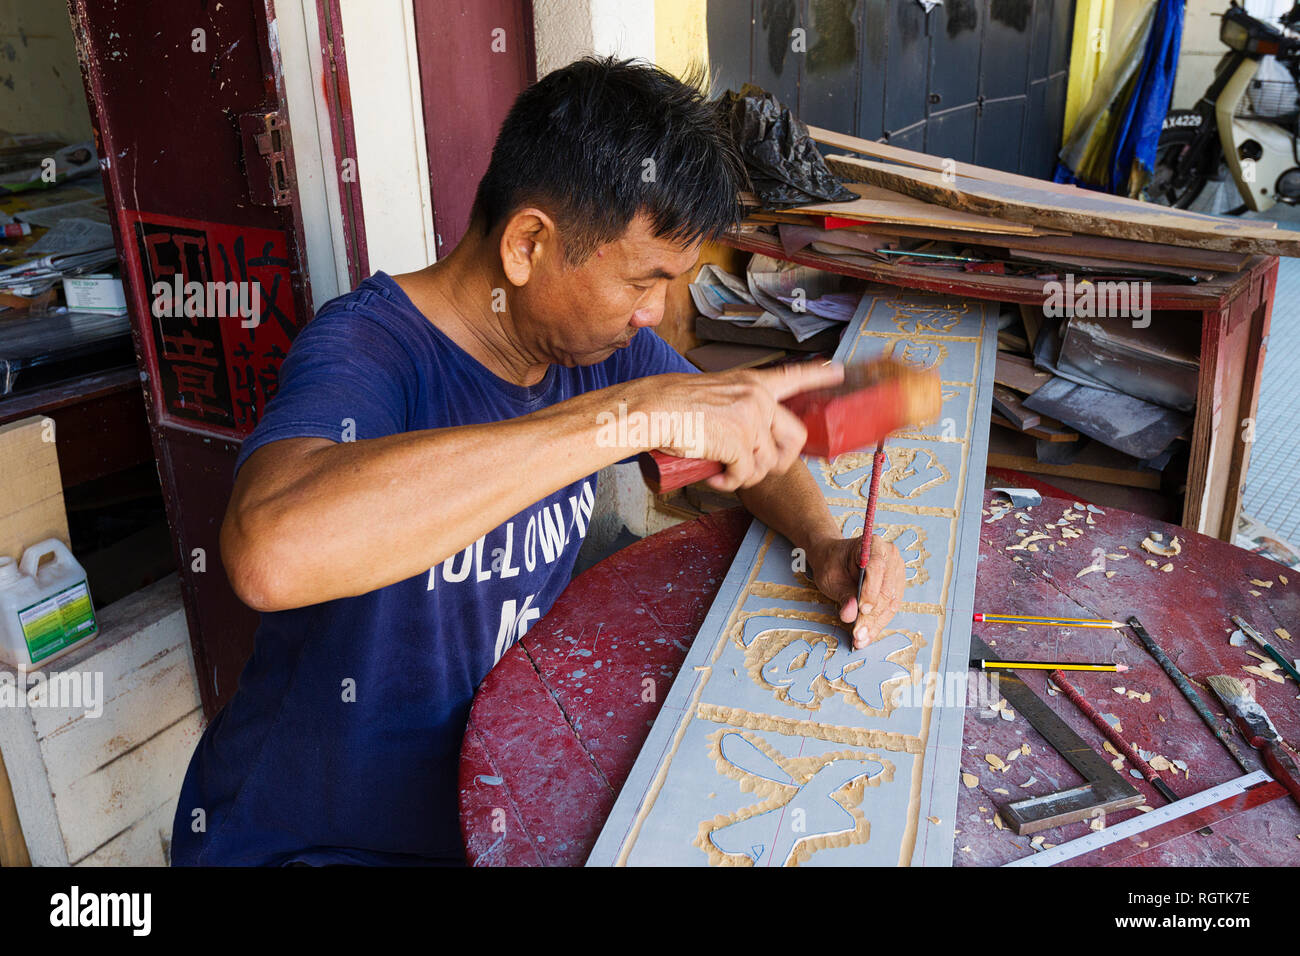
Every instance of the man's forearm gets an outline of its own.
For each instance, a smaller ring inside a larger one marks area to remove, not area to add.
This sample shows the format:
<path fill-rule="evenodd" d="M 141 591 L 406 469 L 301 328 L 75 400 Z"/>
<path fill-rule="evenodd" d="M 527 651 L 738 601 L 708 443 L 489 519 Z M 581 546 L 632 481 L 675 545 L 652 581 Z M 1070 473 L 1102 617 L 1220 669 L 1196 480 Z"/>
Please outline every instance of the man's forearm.
<path fill-rule="evenodd" d="M 796 547 L 803 548 L 805 553 L 812 554 L 819 544 L 842 537 L 842 533 L 826 504 L 824 496 L 806 465 L 800 460 L 782 475 L 770 475 L 754 487 L 738 491 L 739 499 L 751 513 L 769 527 L 783 535 Z"/>
<path fill-rule="evenodd" d="M 241 472 L 222 531 L 223 556 L 240 597 L 260 610 L 287 609 L 360 594 L 409 578 L 455 554 L 545 496 L 639 450 L 601 441 L 601 415 L 634 395 L 629 386 L 617 386 L 580 396 L 521 418 L 489 424 L 404 433 L 366 441 L 322 444 L 290 458 L 279 454 L 259 463 L 255 452 Z"/>

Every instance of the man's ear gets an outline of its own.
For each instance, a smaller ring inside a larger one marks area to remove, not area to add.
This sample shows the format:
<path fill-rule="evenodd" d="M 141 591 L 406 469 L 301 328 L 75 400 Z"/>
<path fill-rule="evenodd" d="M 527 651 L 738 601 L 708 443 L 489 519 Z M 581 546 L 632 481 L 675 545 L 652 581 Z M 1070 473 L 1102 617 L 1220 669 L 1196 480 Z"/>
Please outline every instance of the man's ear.
<path fill-rule="evenodd" d="M 505 225 L 500 242 L 500 254 L 505 276 L 514 286 L 522 286 L 529 280 L 545 257 L 559 254 L 558 236 L 555 222 L 544 212 L 532 207 L 522 209 L 513 214 Z"/>

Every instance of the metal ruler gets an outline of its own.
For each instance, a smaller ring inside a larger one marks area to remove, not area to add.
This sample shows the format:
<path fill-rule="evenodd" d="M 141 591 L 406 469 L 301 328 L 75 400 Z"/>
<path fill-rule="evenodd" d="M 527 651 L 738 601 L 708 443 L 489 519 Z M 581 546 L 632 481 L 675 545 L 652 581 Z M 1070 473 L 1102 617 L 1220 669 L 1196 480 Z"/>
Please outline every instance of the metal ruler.
<path fill-rule="evenodd" d="M 1083 784 L 1042 796 L 1023 799 L 998 806 L 1000 815 L 1017 835 L 1025 835 L 1137 806 L 1145 802 L 1145 796 L 1106 761 L 1012 671 L 998 672 L 998 693 L 1085 779 Z M 977 636 L 971 635 L 971 654 L 992 661 L 1001 659 Z"/>
<path fill-rule="evenodd" d="M 1075 865 L 1109 865 L 1288 794 L 1287 790 L 1263 771 L 1256 771 L 1071 841 L 1006 864 L 1011 867 L 1049 867 L 1070 861 Z"/>

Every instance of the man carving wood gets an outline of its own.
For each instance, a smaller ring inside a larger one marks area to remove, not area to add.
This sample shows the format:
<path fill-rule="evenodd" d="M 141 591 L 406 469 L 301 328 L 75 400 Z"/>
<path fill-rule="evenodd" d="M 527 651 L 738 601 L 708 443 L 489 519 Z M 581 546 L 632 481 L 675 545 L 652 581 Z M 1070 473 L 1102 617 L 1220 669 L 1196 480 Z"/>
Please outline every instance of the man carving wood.
<path fill-rule="evenodd" d="M 750 512 L 805 550 L 815 580 L 848 624 L 858 619 L 858 543 L 842 536 L 800 455 L 806 432 L 779 400 L 842 379 L 842 368 L 817 364 L 699 375 L 655 334 L 669 282 L 695 266 L 701 244 L 734 223 L 745 174 L 733 147 L 699 91 L 655 68 L 628 62 L 586 59 L 551 73 L 520 95 L 502 127 L 465 237 L 447 258 L 419 272 L 396 276 L 378 273 L 324 307 L 296 340 L 282 369 L 280 390 L 243 448 L 221 538 L 223 559 L 236 594 L 264 615 L 237 693 L 203 735 L 185 779 L 174 826 L 173 861 L 187 864 L 462 863 L 456 812 L 456 761 L 473 692 L 484 675 L 564 590 L 591 514 L 596 471 L 650 449 L 725 463 L 710 485 L 737 493 Z M 895 546 L 875 540 L 855 645 L 878 633 L 898 609 L 904 564 Z M 675 416 L 702 423 L 683 445 L 601 441 L 609 414 Z"/>

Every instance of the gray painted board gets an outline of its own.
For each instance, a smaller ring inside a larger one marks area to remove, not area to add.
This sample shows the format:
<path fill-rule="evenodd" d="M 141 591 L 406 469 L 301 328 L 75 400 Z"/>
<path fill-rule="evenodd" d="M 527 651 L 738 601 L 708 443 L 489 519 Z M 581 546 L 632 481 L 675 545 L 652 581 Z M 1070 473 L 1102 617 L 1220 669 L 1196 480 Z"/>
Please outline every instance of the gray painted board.
<path fill-rule="evenodd" d="M 885 352 L 941 371 L 944 404 L 940 422 L 892 436 L 877 514 L 877 531 L 900 547 L 908 570 L 903 606 L 880 640 L 855 652 L 833 606 L 820 596 L 788 542 L 755 520 L 742 544 L 590 857 L 587 865 L 950 865 L 963 723 L 973 599 L 996 348 L 995 304 L 901 291 L 865 298 L 842 340 L 835 358 L 856 363 Z M 861 533 L 871 450 L 808 463 L 846 535 Z"/>

